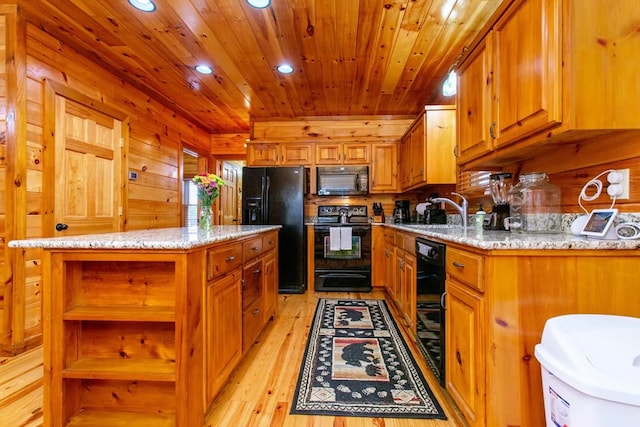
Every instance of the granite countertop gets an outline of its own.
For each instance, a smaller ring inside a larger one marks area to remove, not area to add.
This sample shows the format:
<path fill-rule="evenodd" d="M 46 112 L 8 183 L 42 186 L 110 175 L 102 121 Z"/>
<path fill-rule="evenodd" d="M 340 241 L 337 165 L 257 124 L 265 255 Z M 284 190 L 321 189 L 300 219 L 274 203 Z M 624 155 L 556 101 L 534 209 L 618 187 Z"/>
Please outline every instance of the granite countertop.
<path fill-rule="evenodd" d="M 571 249 L 576 250 L 629 250 L 640 249 L 640 240 L 611 240 L 589 239 L 583 236 L 577 236 L 569 233 L 551 234 L 531 234 L 511 233 L 507 231 L 492 231 L 484 230 L 478 234 L 474 227 L 463 228 L 459 225 L 433 225 L 384 223 L 389 227 L 418 234 L 447 242 L 453 242 L 485 250 L 511 250 L 515 249 L 528 250 L 532 249 L 561 250 Z"/>
<path fill-rule="evenodd" d="M 169 228 L 130 231 L 126 232 L 43 238 L 10 241 L 8 246 L 14 248 L 78 249 L 164 249 L 168 250 L 177 249 L 183 250 L 196 248 L 214 243 L 226 241 L 267 231 L 280 229 L 282 225 L 225 225 L 216 226 L 209 232 L 201 232 L 197 227 Z"/>

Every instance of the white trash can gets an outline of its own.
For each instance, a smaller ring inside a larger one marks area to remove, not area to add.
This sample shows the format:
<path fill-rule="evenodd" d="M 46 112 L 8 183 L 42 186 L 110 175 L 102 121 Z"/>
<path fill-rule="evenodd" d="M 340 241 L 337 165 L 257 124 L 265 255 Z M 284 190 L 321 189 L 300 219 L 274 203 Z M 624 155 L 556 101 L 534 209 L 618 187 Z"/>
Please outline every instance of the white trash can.
<path fill-rule="evenodd" d="M 535 356 L 542 366 L 542 380 L 546 423 L 546 427 L 640 427 L 640 318 L 606 315 L 576 314 L 555 317 L 547 320 L 543 332 L 541 343 L 535 346 Z"/>

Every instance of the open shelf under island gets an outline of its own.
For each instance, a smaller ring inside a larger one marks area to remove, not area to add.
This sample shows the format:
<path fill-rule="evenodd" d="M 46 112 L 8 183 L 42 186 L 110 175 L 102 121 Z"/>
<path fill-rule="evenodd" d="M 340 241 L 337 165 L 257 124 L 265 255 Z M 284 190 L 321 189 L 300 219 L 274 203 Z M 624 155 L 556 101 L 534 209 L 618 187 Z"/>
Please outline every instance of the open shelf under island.
<path fill-rule="evenodd" d="M 19 248 L 43 248 L 44 426 L 102 425 L 159 426 L 201 426 L 211 403 L 232 372 L 269 320 L 277 314 L 278 273 L 278 225 L 259 226 L 220 226 L 205 234 L 194 228 L 176 228 L 14 241 L 9 246 Z"/>

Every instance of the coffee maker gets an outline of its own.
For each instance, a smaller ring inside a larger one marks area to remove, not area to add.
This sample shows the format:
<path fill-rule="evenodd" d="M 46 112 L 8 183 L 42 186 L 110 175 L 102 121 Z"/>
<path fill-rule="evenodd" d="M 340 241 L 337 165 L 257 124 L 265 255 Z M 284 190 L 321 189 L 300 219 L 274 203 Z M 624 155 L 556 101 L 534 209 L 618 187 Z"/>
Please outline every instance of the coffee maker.
<path fill-rule="evenodd" d="M 407 223 L 411 221 L 410 212 L 409 214 L 410 200 L 396 200 L 395 203 L 395 208 L 393 213 L 394 217 L 394 222 L 399 223 Z"/>
<path fill-rule="evenodd" d="M 509 217 L 510 213 L 510 206 L 508 200 L 508 193 L 511 187 L 512 174 L 504 172 L 490 175 L 489 187 L 490 193 L 494 203 L 491 212 L 486 216 L 483 228 L 489 230 L 506 230 L 504 223 L 505 218 Z"/>

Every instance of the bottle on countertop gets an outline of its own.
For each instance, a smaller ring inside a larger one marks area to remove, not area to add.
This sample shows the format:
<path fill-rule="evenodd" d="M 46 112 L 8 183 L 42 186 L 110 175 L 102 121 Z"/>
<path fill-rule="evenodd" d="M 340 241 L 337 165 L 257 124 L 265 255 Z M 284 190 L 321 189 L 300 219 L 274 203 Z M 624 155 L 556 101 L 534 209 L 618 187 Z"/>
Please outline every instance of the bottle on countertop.
<path fill-rule="evenodd" d="M 483 209 L 482 205 L 480 203 L 479 208 L 480 209 L 476 212 L 475 217 L 475 228 L 477 233 L 482 233 L 483 231 L 483 227 L 486 214 L 486 213 Z"/>

